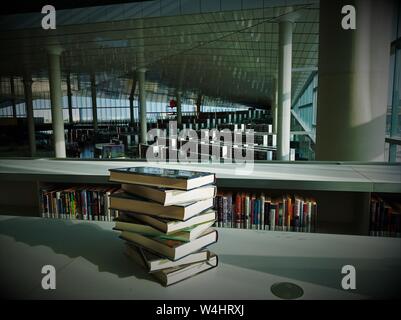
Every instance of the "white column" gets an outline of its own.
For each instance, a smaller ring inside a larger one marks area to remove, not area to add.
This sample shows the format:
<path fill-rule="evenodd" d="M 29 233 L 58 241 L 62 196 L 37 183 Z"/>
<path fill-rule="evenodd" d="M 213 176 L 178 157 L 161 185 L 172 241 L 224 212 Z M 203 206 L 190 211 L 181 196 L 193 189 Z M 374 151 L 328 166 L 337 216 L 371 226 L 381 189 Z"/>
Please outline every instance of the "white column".
<path fill-rule="evenodd" d="M 279 24 L 279 58 L 278 81 L 277 131 L 277 160 L 281 160 L 290 161 L 290 131 L 291 109 L 291 85 L 292 63 L 292 41 L 293 23 L 289 21 L 281 21 Z"/>
<path fill-rule="evenodd" d="M 320 28 L 319 61 L 318 74 L 319 78 L 317 112 L 316 153 L 316 160 L 323 161 L 384 161 L 385 132 L 388 97 L 389 66 L 393 5 L 392 1 L 356 0 L 352 1 L 356 11 L 356 30 L 343 30 L 337 16 L 332 12 L 341 12 L 342 7 L 350 3 L 345 0 L 336 1 L 320 1 Z"/>
<path fill-rule="evenodd" d="M 130 126 L 133 128 L 135 125 L 134 112 L 134 99 L 136 87 L 136 83 L 137 83 L 136 77 L 134 77 L 131 89 L 131 92 L 129 97 L 130 111 Z"/>
<path fill-rule="evenodd" d="M 145 50 L 145 45 L 143 27 L 144 26 L 143 19 L 137 20 L 138 26 L 138 32 L 137 55 L 137 63 L 136 76 L 138 83 L 139 99 L 139 110 L 140 132 L 140 143 L 147 144 L 147 116 L 146 99 L 145 76 L 146 71 Z"/>
<path fill-rule="evenodd" d="M 35 127 L 33 109 L 32 86 L 32 80 L 30 76 L 24 76 L 23 82 L 24 86 L 24 91 L 26 107 L 27 118 L 28 128 L 29 145 L 30 157 L 34 157 L 36 152 L 36 148 Z"/>
<path fill-rule="evenodd" d="M 50 89 L 51 111 L 52 118 L 53 136 L 53 142 L 55 154 L 55 158 L 65 158 L 66 156 L 64 125 L 62 109 L 62 100 L 61 77 L 60 60 L 61 50 L 57 48 L 53 48 L 48 51 L 49 79 Z"/>
<path fill-rule="evenodd" d="M 91 95 L 92 105 L 93 123 L 93 127 L 96 135 L 96 131 L 98 130 L 98 126 L 97 107 L 97 103 L 96 84 L 96 77 L 94 73 L 92 73 L 91 76 Z"/>
<path fill-rule="evenodd" d="M 143 145 L 147 143 L 147 117 L 146 100 L 145 79 L 145 74 L 146 70 L 145 68 L 141 68 L 137 70 L 138 87 L 139 91 L 139 102 L 140 124 L 140 141 Z"/>
<path fill-rule="evenodd" d="M 72 102 L 72 96 L 71 83 L 70 74 L 68 74 L 67 77 L 67 95 L 68 103 L 69 123 L 72 124 L 73 124 L 73 119 Z"/>
<path fill-rule="evenodd" d="M 277 134 L 277 121 L 278 111 L 277 113 L 278 107 L 278 82 L 277 78 L 274 79 L 273 90 L 272 109 L 272 125 L 273 133 L 276 134 Z"/>

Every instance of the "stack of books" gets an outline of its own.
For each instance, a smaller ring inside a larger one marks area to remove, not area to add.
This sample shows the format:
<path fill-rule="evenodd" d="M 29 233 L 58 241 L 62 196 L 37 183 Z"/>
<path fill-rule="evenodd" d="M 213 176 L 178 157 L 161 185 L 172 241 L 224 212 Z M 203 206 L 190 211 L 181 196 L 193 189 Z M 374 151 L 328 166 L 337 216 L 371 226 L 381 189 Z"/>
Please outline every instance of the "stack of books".
<path fill-rule="evenodd" d="M 126 255 L 147 269 L 164 286 L 170 285 L 216 267 L 218 263 L 218 257 L 205 248 L 218 240 L 217 231 L 212 228 L 216 219 L 216 213 L 213 209 L 214 199 L 216 195 L 215 175 L 210 173 L 165 169 L 149 167 L 130 167 L 132 168 L 110 169 L 110 181 L 122 183 L 121 190 L 110 196 L 110 207 L 120 212 L 115 221 L 115 230 L 121 231 L 120 238 L 126 241 Z"/>

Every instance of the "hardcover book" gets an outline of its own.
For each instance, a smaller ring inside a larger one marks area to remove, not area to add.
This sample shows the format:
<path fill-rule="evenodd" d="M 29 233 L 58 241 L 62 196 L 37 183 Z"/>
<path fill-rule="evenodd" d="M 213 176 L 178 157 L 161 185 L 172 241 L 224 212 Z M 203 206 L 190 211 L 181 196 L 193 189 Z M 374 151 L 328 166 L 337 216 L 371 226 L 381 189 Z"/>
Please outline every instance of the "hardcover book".
<path fill-rule="evenodd" d="M 120 237 L 126 241 L 130 242 L 137 246 L 142 247 L 156 254 L 167 258 L 174 261 L 200 250 L 217 241 L 218 237 L 217 231 L 211 228 L 209 228 L 195 240 L 188 242 L 174 240 L 170 240 L 157 237 L 149 237 L 136 233 L 125 231 L 121 233 Z"/>
<path fill-rule="evenodd" d="M 132 219 L 126 219 L 120 216 L 115 222 L 115 226 L 114 229 L 120 231 L 125 231 L 139 233 L 151 237 L 158 237 L 166 239 L 175 240 L 186 242 L 192 241 L 200 236 L 204 232 L 214 224 L 214 221 L 212 221 L 192 226 L 172 234 L 166 234 L 138 220 Z"/>
<path fill-rule="evenodd" d="M 140 258 L 137 262 L 145 267 L 150 273 L 164 269 L 175 267 L 182 266 L 193 263 L 205 261 L 209 259 L 210 255 L 210 251 L 204 250 L 197 252 L 191 254 L 185 257 L 175 261 L 172 261 L 154 254 L 147 250 L 136 246 L 130 243 L 126 242 L 125 253 L 129 255 L 135 254 L 140 256 L 137 257 Z"/>
<path fill-rule="evenodd" d="M 214 222 L 216 219 L 216 212 L 213 210 L 208 210 L 204 212 L 189 219 L 185 221 L 173 220 L 142 214 L 137 213 L 133 212 L 121 212 L 119 217 L 132 217 L 145 223 L 166 234 L 171 234 L 190 227 L 196 225 L 208 222 Z"/>
<path fill-rule="evenodd" d="M 209 260 L 189 264 L 181 266 L 173 267 L 160 270 L 152 273 L 153 276 L 164 286 L 168 286 L 202 273 L 215 267 L 218 265 L 218 260 L 217 256 L 213 253 L 211 253 L 208 259 Z M 143 259 L 139 252 L 135 252 L 134 250 L 126 251 L 126 255 L 144 267 L 146 267 L 146 264 Z"/>
<path fill-rule="evenodd" d="M 164 206 L 158 203 L 123 192 L 119 192 L 110 196 L 110 207 L 114 209 L 125 211 L 130 211 L 178 220 L 184 221 L 212 207 L 213 205 L 213 198 L 208 199 L 186 204 L 182 204 L 171 206 Z"/>
<path fill-rule="evenodd" d="M 189 191 L 172 189 L 161 188 L 148 186 L 132 184 L 122 184 L 121 188 L 126 192 L 130 194 L 136 195 L 159 203 L 165 206 L 175 205 L 180 204 L 184 204 L 190 202 L 194 202 L 211 198 L 215 197 L 216 193 L 216 186 L 212 185 L 205 186 L 190 190 Z"/>
<path fill-rule="evenodd" d="M 184 190 L 189 190 L 213 183 L 215 182 L 215 174 L 183 170 L 166 169 L 150 167 L 131 167 L 125 168 L 109 169 L 110 173 L 110 181 L 120 182 L 121 183 L 136 184 L 160 187 Z"/>

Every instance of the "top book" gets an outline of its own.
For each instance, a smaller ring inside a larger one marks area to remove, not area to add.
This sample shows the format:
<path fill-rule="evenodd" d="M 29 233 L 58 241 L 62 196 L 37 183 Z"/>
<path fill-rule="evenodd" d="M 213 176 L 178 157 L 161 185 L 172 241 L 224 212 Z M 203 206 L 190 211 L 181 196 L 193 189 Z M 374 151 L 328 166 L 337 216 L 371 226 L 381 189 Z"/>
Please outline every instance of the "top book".
<path fill-rule="evenodd" d="M 136 184 L 183 190 L 189 190 L 213 183 L 215 182 L 215 174 L 211 173 L 200 172 L 183 170 L 167 169 L 151 167 L 130 167 L 124 168 L 109 169 L 110 173 L 110 181 L 120 182 L 121 183 Z"/>

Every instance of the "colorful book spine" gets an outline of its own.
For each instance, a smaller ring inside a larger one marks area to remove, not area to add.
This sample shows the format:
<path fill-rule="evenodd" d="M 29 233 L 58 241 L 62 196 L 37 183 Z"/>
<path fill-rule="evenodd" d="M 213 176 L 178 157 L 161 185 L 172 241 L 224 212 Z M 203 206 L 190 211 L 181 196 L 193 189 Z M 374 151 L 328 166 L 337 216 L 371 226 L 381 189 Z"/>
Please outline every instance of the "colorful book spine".
<path fill-rule="evenodd" d="M 76 219 L 102 221 L 113 221 L 118 214 L 117 211 L 109 208 L 109 196 L 120 188 L 101 186 L 84 186 L 80 185 L 65 188 L 53 187 L 43 188 L 40 198 L 41 203 L 40 206 L 42 211 L 41 215 L 45 218 L 66 219 Z"/>
<path fill-rule="evenodd" d="M 317 210 L 317 205 L 315 200 L 311 198 L 304 198 L 298 195 L 290 195 L 286 194 L 279 197 L 272 198 L 267 192 L 258 193 L 242 192 L 229 192 L 219 191 L 215 200 L 215 208 L 217 212 L 217 219 L 216 226 L 230 228 L 261 230 L 282 231 L 309 232 L 316 232 Z"/>

